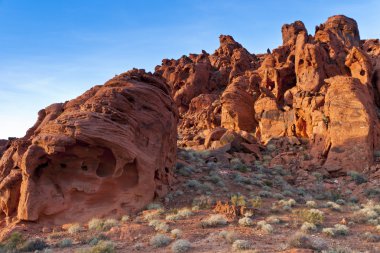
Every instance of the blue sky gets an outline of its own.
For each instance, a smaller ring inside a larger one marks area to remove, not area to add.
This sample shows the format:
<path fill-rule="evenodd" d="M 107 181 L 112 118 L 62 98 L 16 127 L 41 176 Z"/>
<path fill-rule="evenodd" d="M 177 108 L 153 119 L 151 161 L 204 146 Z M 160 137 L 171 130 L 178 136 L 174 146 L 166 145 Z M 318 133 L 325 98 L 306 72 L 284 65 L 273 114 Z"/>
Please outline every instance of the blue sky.
<path fill-rule="evenodd" d="M 267 48 L 274 48 L 281 44 L 281 24 L 302 20 L 308 28 L 309 33 L 313 33 L 315 25 L 322 23 L 330 16 L 336 14 L 344 14 L 357 20 L 362 38 L 380 38 L 380 1 L 366 1 L 340 0 L 320 1 L 292 0 L 276 1 L 170 0 L 165 1 L 79 0 L 0 0 L 0 139 L 12 136 L 21 137 L 35 122 L 38 110 L 54 102 L 62 102 L 77 96 L 94 85 L 103 83 L 115 75 L 135 67 L 151 71 L 165 58 L 178 58 L 182 55 L 190 53 L 199 53 L 203 49 L 211 53 L 219 46 L 218 38 L 220 34 L 230 34 L 252 53 L 265 52 Z"/>

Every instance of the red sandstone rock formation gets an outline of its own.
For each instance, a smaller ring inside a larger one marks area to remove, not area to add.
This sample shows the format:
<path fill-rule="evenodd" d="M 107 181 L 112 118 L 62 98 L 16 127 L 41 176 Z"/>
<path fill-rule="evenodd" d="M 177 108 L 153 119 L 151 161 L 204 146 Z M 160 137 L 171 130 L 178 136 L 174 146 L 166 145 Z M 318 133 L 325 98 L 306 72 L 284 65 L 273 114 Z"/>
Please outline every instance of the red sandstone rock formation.
<path fill-rule="evenodd" d="M 145 205 L 156 195 L 161 196 L 171 183 L 171 169 L 175 161 L 177 109 L 180 117 L 178 126 L 179 136 L 178 145 L 201 149 L 208 148 L 237 153 L 236 157 L 248 160 L 261 159 L 262 143 L 266 144 L 273 141 L 279 146 L 309 143 L 307 157 L 292 151 L 279 153 L 269 164 L 279 163 L 290 167 L 300 178 L 307 177 L 308 171 L 319 169 L 323 174 L 340 175 L 350 170 L 363 171 L 374 164 L 374 151 L 380 150 L 380 40 L 360 40 L 359 31 L 355 20 L 340 15 L 331 17 L 323 24 L 317 26 L 314 36 L 309 35 L 301 21 L 282 26 L 283 45 L 265 54 L 251 54 L 230 36 L 220 36 L 220 46 L 212 55 L 205 52 L 184 56 L 177 60 L 163 60 L 161 65 L 156 67 L 154 76 L 140 71 L 134 70 L 113 78 L 103 86 L 96 86 L 79 97 L 63 104 L 54 104 L 41 111 L 37 122 L 22 139 L 13 141 L 0 159 L 0 207 L 5 216 L 26 220 L 49 219 L 59 223 L 70 221 L 73 213 L 83 221 L 99 214 L 116 213 L 122 210 L 134 211 Z"/>
<path fill-rule="evenodd" d="M 186 103 L 176 101 L 180 107 L 182 119 L 179 130 L 183 138 L 178 144 L 199 149 L 206 148 L 217 148 L 221 146 L 218 140 L 226 130 L 245 130 L 264 144 L 271 140 L 285 137 L 293 143 L 299 143 L 297 139 L 307 139 L 313 167 L 328 170 L 333 176 L 351 170 L 362 171 L 374 163 L 373 152 L 380 149 L 379 127 L 380 87 L 380 40 L 360 40 L 359 30 L 356 21 L 342 15 L 329 17 L 326 22 L 316 27 L 315 36 L 309 35 L 303 23 L 299 21 L 282 26 L 283 45 L 265 54 L 251 54 L 230 36 L 221 36 L 219 48 L 212 54 L 190 55 L 189 65 L 185 65 L 182 58 L 178 60 L 164 60 L 162 65 L 156 68 L 156 73 L 162 75 L 173 88 L 172 92 L 175 99 L 179 97 Z M 183 92 L 189 85 L 197 87 L 191 92 Z M 200 60 L 208 67 L 195 68 Z M 166 73 L 175 73 L 175 78 Z M 219 131 L 213 132 L 214 127 Z"/>
<path fill-rule="evenodd" d="M 25 137 L 13 142 L 11 146 L 4 154 L 0 162 L 0 209 L 8 218 L 17 215 L 18 219 L 31 221 L 47 219 L 59 223 L 90 219 L 95 216 L 122 213 L 138 210 L 148 203 L 156 196 L 161 196 L 167 191 L 172 179 L 172 168 L 176 160 L 177 110 L 171 98 L 167 85 L 158 78 L 137 69 L 117 76 L 101 86 L 94 87 L 75 99 L 61 104 L 54 104 L 40 111 L 37 123 L 28 131 Z"/>

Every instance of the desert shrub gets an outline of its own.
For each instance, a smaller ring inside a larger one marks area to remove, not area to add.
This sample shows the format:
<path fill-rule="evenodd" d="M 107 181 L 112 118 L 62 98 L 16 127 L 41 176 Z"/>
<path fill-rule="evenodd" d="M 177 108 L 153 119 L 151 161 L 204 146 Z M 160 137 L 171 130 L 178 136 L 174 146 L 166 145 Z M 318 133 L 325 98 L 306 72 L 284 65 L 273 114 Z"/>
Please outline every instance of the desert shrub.
<path fill-rule="evenodd" d="M 363 208 L 353 213 L 353 220 L 359 223 L 367 223 L 371 220 L 376 219 L 380 217 L 380 204 L 376 204 L 372 201 L 370 201 L 364 205 Z"/>
<path fill-rule="evenodd" d="M 347 202 L 343 199 L 337 199 L 335 202 L 340 205 L 345 205 L 346 203 Z"/>
<path fill-rule="evenodd" d="M 191 216 L 192 214 L 193 216 L 193 212 L 188 208 L 183 208 L 178 211 L 178 215 L 183 216 L 181 217 L 187 218 Z"/>
<path fill-rule="evenodd" d="M 27 251 L 25 252 L 33 251 L 37 251 L 42 250 L 48 247 L 48 245 L 43 239 L 39 238 L 35 238 L 33 239 L 29 239 L 23 243 L 21 247 L 20 246 L 20 251 Z"/>
<path fill-rule="evenodd" d="M 154 228 L 156 231 L 167 232 L 169 231 L 169 226 L 164 222 L 157 220 L 152 220 L 149 222 L 149 226 L 154 227 Z"/>
<path fill-rule="evenodd" d="M 227 221 L 225 217 L 219 214 L 215 214 L 210 216 L 209 217 L 201 222 L 201 226 L 205 228 L 208 227 L 213 227 L 222 226 L 227 224 Z"/>
<path fill-rule="evenodd" d="M 199 209 L 207 209 L 211 207 L 215 204 L 215 200 L 212 197 L 204 195 L 200 195 L 202 196 L 198 196 L 193 199 L 192 204 L 193 208 L 196 206 Z M 192 209 L 193 210 L 194 212 L 194 209 Z"/>
<path fill-rule="evenodd" d="M 294 207 L 296 205 L 296 201 L 293 199 L 289 199 L 287 200 L 280 200 L 279 203 L 281 206 L 287 206 Z"/>
<path fill-rule="evenodd" d="M 102 230 L 103 225 L 104 221 L 100 219 L 96 218 L 91 219 L 88 223 L 88 228 L 91 230 Z"/>
<path fill-rule="evenodd" d="M 315 208 L 317 205 L 315 201 L 311 200 L 306 202 L 306 206 L 310 208 Z"/>
<path fill-rule="evenodd" d="M 21 233 L 17 232 L 13 232 L 5 241 L 4 247 L 3 248 L 7 251 L 11 251 L 11 252 L 21 247 L 25 240 L 23 237 Z"/>
<path fill-rule="evenodd" d="M 301 231 L 305 233 L 309 233 L 315 231 L 316 231 L 317 228 L 315 224 L 307 222 L 304 222 L 301 227 Z"/>
<path fill-rule="evenodd" d="M 266 149 L 270 152 L 272 152 L 276 150 L 276 145 L 274 144 L 267 144 Z"/>
<path fill-rule="evenodd" d="M 119 222 L 115 219 L 108 219 L 104 220 L 96 218 L 92 218 L 88 223 L 88 226 L 89 230 L 106 231 L 110 230 L 113 227 L 115 227 L 119 225 Z"/>
<path fill-rule="evenodd" d="M 177 239 L 181 237 L 182 235 L 182 231 L 179 229 L 173 229 L 171 232 L 172 237 L 176 238 Z"/>
<path fill-rule="evenodd" d="M 130 220 L 130 216 L 128 215 L 124 215 L 121 217 L 121 221 L 124 222 L 126 222 Z"/>
<path fill-rule="evenodd" d="M 248 185 L 252 183 L 252 182 L 251 178 L 244 176 L 241 175 L 237 173 L 236 173 L 232 175 L 233 181 L 238 184 L 246 184 Z"/>
<path fill-rule="evenodd" d="M 232 250 L 234 251 L 238 251 L 247 250 L 251 248 L 251 245 L 248 241 L 244 240 L 235 240 L 232 245 Z"/>
<path fill-rule="evenodd" d="M 362 237 L 365 241 L 370 242 L 380 242 L 380 235 L 374 234 L 370 232 L 367 232 L 363 234 Z"/>
<path fill-rule="evenodd" d="M 160 215 L 164 213 L 164 210 L 162 209 L 156 209 L 158 210 L 145 211 L 143 214 L 143 219 L 147 221 L 153 220 L 155 219 L 159 219 Z"/>
<path fill-rule="evenodd" d="M 69 227 L 67 231 L 71 234 L 76 234 L 82 231 L 83 230 L 82 226 L 78 223 L 75 223 L 73 224 Z"/>
<path fill-rule="evenodd" d="M 327 246 L 326 242 L 319 238 L 315 238 L 309 237 L 307 234 L 300 232 L 293 234 L 287 241 L 287 245 L 289 248 L 293 248 L 308 249 L 317 250 L 318 252 L 327 248 Z"/>
<path fill-rule="evenodd" d="M 335 224 L 334 227 L 334 231 L 335 235 L 340 235 L 345 236 L 343 235 L 348 235 L 349 231 L 349 229 L 346 225 L 340 224 Z"/>
<path fill-rule="evenodd" d="M 61 248 L 71 247 L 73 243 L 72 239 L 68 238 L 66 238 L 62 239 L 57 245 L 60 249 Z"/>
<path fill-rule="evenodd" d="M 356 251 L 352 251 L 351 249 L 344 247 L 345 248 L 341 247 L 336 247 L 338 248 L 331 248 L 327 250 L 323 250 L 322 253 L 357 253 Z"/>
<path fill-rule="evenodd" d="M 366 197 L 371 198 L 379 197 L 380 195 L 380 188 L 374 188 L 370 187 L 372 188 L 368 188 L 364 190 L 364 193 Z"/>
<path fill-rule="evenodd" d="M 273 193 L 273 197 L 276 199 L 280 199 L 278 200 L 284 199 L 284 196 L 280 193 L 275 193 L 274 195 Z"/>
<path fill-rule="evenodd" d="M 321 182 L 323 179 L 323 175 L 322 174 L 318 172 L 316 172 L 312 173 L 312 174 L 318 182 Z"/>
<path fill-rule="evenodd" d="M 158 234 L 154 236 L 150 239 L 150 245 L 156 248 L 163 247 L 167 246 L 171 241 L 171 239 L 167 236 L 163 234 Z"/>
<path fill-rule="evenodd" d="M 183 166 L 179 168 L 177 168 L 175 172 L 180 175 L 187 177 L 191 175 L 194 171 L 194 168 L 190 166 Z"/>
<path fill-rule="evenodd" d="M 140 251 L 144 248 L 144 244 L 142 243 L 138 243 L 140 242 L 137 243 L 132 246 L 135 251 Z"/>
<path fill-rule="evenodd" d="M 96 245 L 91 248 L 89 253 L 114 253 L 115 251 L 115 244 L 113 242 L 109 241 L 99 241 Z"/>
<path fill-rule="evenodd" d="M 165 219 L 171 221 L 179 220 L 183 218 L 179 215 L 177 214 L 169 214 L 167 215 L 166 215 Z"/>
<path fill-rule="evenodd" d="M 161 209 L 163 208 L 161 204 L 159 203 L 151 203 L 147 205 L 146 209 L 149 210 L 156 210 Z"/>
<path fill-rule="evenodd" d="M 281 223 L 281 221 L 278 217 L 274 216 L 271 216 L 267 218 L 266 221 L 267 223 L 272 224 L 277 224 Z"/>
<path fill-rule="evenodd" d="M 181 239 L 176 241 L 175 241 L 172 246 L 171 249 L 173 253 L 182 253 L 186 252 L 190 250 L 192 246 L 190 242 L 187 240 Z"/>
<path fill-rule="evenodd" d="M 342 209 L 340 205 L 334 202 L 330 201 L 329 200 L 326 204 L 326 206 L 330 209 L 334 211 L 341 211 Z"/>
<path fill-rule="evenodd" d="M 180 209 L 177 213 L 173 214 L 171 214 L 167 215 L 165 219 L 168 220 L 179 220 L 181 219 L 190 217 L 193 213 L 189 208 L 182 208 L 184 209 Z"/>
<path fill-rule="evenodd" d="M 272 193 L 269 191 L 260 191 L 258 195 L 263 198 L 271 198 L 272 197 Z"/>
<path fill-rule="evenodd" d="M 247 217 L 242 217 L 244 218 L 239 219 L 238 224 L 241 226 L 252 226 L 253 224 L 253 220 L 251 218 Z"/>
<path fill-rule="evenodd" d="M 300 211 L 299 210 L 298 214 L 302 219 L 304 222 L 308 222 L 316 225 L 320 225 L 323 223 L 324 219 L 324 213 L 321 211 L 317 209 L 311 209 L 307 210 L 305 209 Z"/>
<path fill-rule="evenodd" d="M 188 180 L 185 184 L 187 187 L 195 189 L 200 189 L 202 187 L 202 183 L 197 180 L 193 179 L 189 179 L 191 180 Z"/>
<path fill-rule="evenodd" d="M 205 179 L 212 182 L 213 183 L 219 186 L 223 187 L 224 185 L 222 178 L 215 172 L 211 172 Z"/>
<path fill-rule="evenodd" d="M 259 209 L 262 205 L 262 201 L 261 197 L 253 197 L 249 199 L 249 203 L 250 203 L 252 208 Z"/>
<path fill-rule="evenodd" d="M 351 177 L 351 178 L 355 183 L 359 185 L 360 184 L 367 182 L 367 180 L 365 176 L 355 171 L 351 171 L 346 174 Z"/>
<path fill-rule="evenodd" d="M 265 221 L 259 221 L 257 224 L 258 228 L 263 232 L 267 234 L 269 234 L 273 233 L 274 230 L 272 225 L 269 224 Z"/>
<path fill-rule="evenodd" d="M 327 235 L 332 237 L 339 236 L 339 235 L 342 236 L 347 235 L 349 232 L 349 230 L 347 226 L 341 224 L 337 224 L 332 228 L 324 228 L 321 232 Z"/>
<path fill-rule="evenodd" d="M 232 244 L 235 240 L 237 240 L 239 236 L 236 232 L 232 231 L 226 231 L 224 230 L 220 232 L 219 235 L 220 236 L 225 239 L 228 243 Z"/>
<path fill-rule="evenodd" d="M 105 231 L 110 230 L 110 229 L 119 225 L 119 222 L 115 219 L 106 219 L 103 224 L 103 230 Z"/>
<path fill-rule="evenodd" d="M 239 206 L 244 206 L 246 205 L 246 201 L 244 196 L 242 195 L 232 195 L 230 200 L 231 200 L 232 205 Z"/>
<path fill-rule="evenodd" d="M 335 232 L 333 227 L 332 229 L 331 227 L 329 228 L 324 228 L 322 229 L 322 233 L 323 233 L 329 236 L 333 237 L 335 236 Z"/>

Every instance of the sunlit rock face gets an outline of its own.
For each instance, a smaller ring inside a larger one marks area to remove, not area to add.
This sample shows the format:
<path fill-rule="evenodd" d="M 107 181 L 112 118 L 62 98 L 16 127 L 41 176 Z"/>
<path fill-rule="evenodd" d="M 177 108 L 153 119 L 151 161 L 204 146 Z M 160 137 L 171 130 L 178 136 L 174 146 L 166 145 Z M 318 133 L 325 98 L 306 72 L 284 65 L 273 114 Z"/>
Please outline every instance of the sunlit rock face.
<path fill-rule="evenodd" d="M 162 196 L 167 190 L 172 180 L 172 168 L 176 160 L 177 111 L 167 85 L 160 79 L 142 71 L 133 70 L 115 77 L 101 86 L 96 86 L 77 98 L 62 104 L 54 104 L 40 111 L 37 123 L 30 129 L 25 137 L 13 143 L 3 156 L 0 162 L 1 178 L 0 191 L 1 208 L 6 216 L 17 215 L 19 219 L 33 221 L 46 219 L 59 223 L 90 219 L 95 216 L 110 214 L 115 215 L 139 210 L 156 196 Z"/>
<path fill-rule="evenodd" d="M 224 146 L 219 134 L 226 130 L 245 131 L 262 143 L 282 138 L 296 144 L 301 139 L 308 142 L 310 161 L 301 161 L 296 164 L 298 169 L 320 169 L 331 175 L 341 175 L 350 170 L 363 171 L 374 165 L 374 152 L 380 149 L 380 129 L 379 125 L 380 105 L 380 44 L 378 39 L 361 40 L 356 21 L 343 15 L 329 17 L 324 23 L 316 26 L 314 35 L 310 35 L 301 21 L 283 25 L 281 31 L 284 44 L 263 54 L 252 54 L 230 36 L 220 35 L 220 46 L 212 55 L 204 52 L 198 55 L 194 54 L 177 60 L 164 60 L 161 66 L 156 66 L 156 74 L 161 75 L 173 88 L 172 93 L 179 106 L 182 119 L 178 129 L 181 137 L 180 146 L 200 149 Z M 196 87 L 189 92 L 189 86 Z M 201 63 L 203 67 L 194 68 Z"/>

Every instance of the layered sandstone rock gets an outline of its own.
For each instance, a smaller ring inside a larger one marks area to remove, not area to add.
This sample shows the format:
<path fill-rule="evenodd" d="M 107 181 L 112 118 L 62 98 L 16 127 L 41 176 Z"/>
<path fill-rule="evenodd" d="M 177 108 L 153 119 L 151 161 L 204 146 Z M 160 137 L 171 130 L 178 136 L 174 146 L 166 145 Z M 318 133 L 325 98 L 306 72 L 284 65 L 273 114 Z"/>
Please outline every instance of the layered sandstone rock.
<path fill-rule="evenodd" d="M 367 87 L 362 84 L 358 78 L 337 76 L 326 80 L 329 86 L 325 99 L 325 112 L 328 119 L 328 129 L 327 134 L 329 141 L 327 144 L 329 151 L 326 162 L 324 166 L 328 171 L 332 172 L 344 170 L 361 170 L 371 165 L 373 158 L 375 144 L 375 140 L 379 140 L 380 136 L 380 129 L 374 103 Z"/>
<path fill-rule="evenodd" d="M 177 109 L 171 98 L 167 85 L 158 78 L 142 71 L 134 70 L 115 77 L 103 85 L 94 87 L 77 98 L 62 104 L 54 104 L 40 111 L 37 123 L 30 129 L 25 137 L 13 142 L 0 161 L 0 202 L 2 212 L 7 216 L 17 215 L 18 219 L 33 221 L 46 219 L 59 223 L 89 219 L 95 216 L 135 211 L 147 204 L 156 196 L 160 196 L 166 192 L 172 180 L 172 170 L 176 157 L 176 141 Z"/>
<path fill-rule="evenodd" d="M 350 170 L 363 171 L 374 163 L 373 151 L 380 150 L 379 138 L 380 98 L 380 40 L 361 40 L 356 20 L 341 15 L 329 17 L 326 22 L 316 27 L 315 35 L 309 35 L 303 23 L 299 21 L 284 25 L 282 29 L 283 45 L 264 54 L 251 54 L 230 36 L 221 35 L 220 46 L 213 54 L 189 55 L 190 58 L 201 59 L 211 65 L 202 83 L 203 91 L 188 96 L 185 100 L 198 105 L 182 111 L 183 123 L 178 128 L 183 137 L 179 145 L 197 148 L 220 148 L 220 133 L 226 130 L 240 131 L 245 130 L 264 144 L 274 139 L 287 139 L 296 146 L 300 139 L 309 141 L 308 151 L 310 163 L 301 160 L 298 164 L 308 166 L 338 175 Z M 174 88 L 174 97 L 182 87 L 186 88 L 188 77 L 174 81 L 165 75 L 169 68 L 165 62 L 157 68 L 157 74 L 161 74 Z M 171 69 L 183 70 L 183 63 L 169 65 Z M 220 127 L 225 130 L 212 131 Z M 215 81 L 210 86 L 210 80 Z M 351 147 L 342 148 L 347 145 Z"/>

